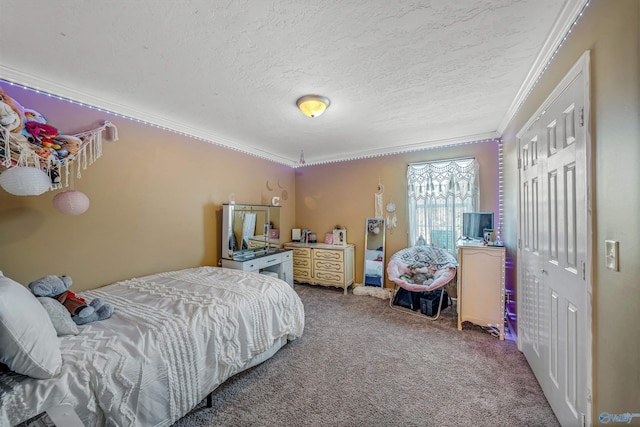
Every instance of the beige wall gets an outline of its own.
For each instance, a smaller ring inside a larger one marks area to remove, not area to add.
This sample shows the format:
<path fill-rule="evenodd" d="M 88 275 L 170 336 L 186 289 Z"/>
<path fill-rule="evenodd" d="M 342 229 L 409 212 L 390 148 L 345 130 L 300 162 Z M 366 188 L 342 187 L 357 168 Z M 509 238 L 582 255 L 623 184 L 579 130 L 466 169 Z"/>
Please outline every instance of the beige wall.
<path fill-rule="evenodd" d="M 597 425 L 599 413 L 640 413 L 640 335 L 634 330 L 640 322 L 640 254 L 638 240 L 640 225 L 640 192 L 637 187 L 640 182 L 640 48 L 640 2 L 636 0 L 596 0 L 591 3 L 535 89 L 504 134 L 506 171 L 505 206 L 506 211 L 505 238 L 510 254 L 515 254 L 517 226 L 516 221 L 517 183 L 515 135 L 586 49 L 591 51 L 591 78 L 593 191 L 594 246 L 593 271 L 593 317 L 594 391 L 593 420 Z M 604 267 L 604 239 L 620 241 L 620 272 L 613 272 Z"/>
<path fill-rule="evenodd" d="M 355 244 L 356 283 L 362 283 L 364 272 L 364 244 L 366 219 L 375 215 L 374 198 L 379 180 L 384 187 L 384 205 L 390 202 L 394 202 L 397 208 L 398 227 L 392 230 L 387 230 L 386 241 L 386 250 L 387 258 L 408 245 L 407 226 L 407 199 L 406 172 L 408 163 L 449 159 L 464 157 L 477 157 L 480 167 L 480 178 L 481 210 L 496 212 L 495 223 L 498 224 L 497 164 L 498 160 L 497 142 L 489 141 L 475 144 L 467 144 L 403 154 L 300 168 L 296 172 L 296 227 L 309 229 L 318 234 L 318 239 L 337 225 L 346 226 L 348 242 Z"/>
<path fill-rule="evenodd" d="M 120 141 L 103 145 L 103 156 L 87 169 L 75 183 L 75 188 L 87 194 L 91 201 L 90 210 L 79 216 L 65 216 L 53 208 L 52 201 L 57 191 L 34 197 L 17 197 L 0 190 L 0 269 L 8 276 L 24 284 L 47 274 L 69 275 L 73 280 L 73 290 L 80 291 L 124 279 L 162 271 L 205 265 L 216 265 L 220 257 L 221 205 L 227 202 L 230 193 L 234 193 L 236 203 L 270 203 L 272 196 L 281 196 L 281 219 L 283 235 L 290 235 L 295 209 L 295 173 L 291 168 L 127 120 L 121 119 L 3 84 L 3 89 L 24 106 L 38 110 L 47 117 L 50 124 L 67 133 L 75 133 L 97 127 L 106 119 L 117 125 Z M 284 189 L 288 200 L 282 199 Z"/>

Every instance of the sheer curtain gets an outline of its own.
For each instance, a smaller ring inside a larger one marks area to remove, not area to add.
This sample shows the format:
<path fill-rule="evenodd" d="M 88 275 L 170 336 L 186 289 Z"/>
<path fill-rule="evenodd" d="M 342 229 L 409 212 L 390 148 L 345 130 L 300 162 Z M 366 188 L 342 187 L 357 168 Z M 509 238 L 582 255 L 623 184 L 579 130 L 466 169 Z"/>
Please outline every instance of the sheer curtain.
<path fill-rule="evenodd" d="M 456 250 L 456 242 L 462 235 L 462 222 L 463 212 L 477 211 L 479 197 L 478 174 L 478 161 L 474 158 L 441 161 L 409 164 L 407 169 L 409 228 L 409 246 L 422 245 L 431 245 L 447 249 L 454 255 Z"/>

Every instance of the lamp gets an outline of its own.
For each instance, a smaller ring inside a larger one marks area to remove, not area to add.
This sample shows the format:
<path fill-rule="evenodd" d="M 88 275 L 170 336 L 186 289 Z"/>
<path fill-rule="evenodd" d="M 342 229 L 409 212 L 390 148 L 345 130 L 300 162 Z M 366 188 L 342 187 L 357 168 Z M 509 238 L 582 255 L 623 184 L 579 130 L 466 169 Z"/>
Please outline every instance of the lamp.
<path fill-rule="evenodd" d="M 330 100 L 326 97 L 315 95 L 307 95 L 298 99 L 296 103 L 298 107 L 306 116 L 311 117 L 316 117 L 321 115 L 326 109 L 330 104 Z"/>
<path fill-rule="evenodd" d="M 0 186 L 6 191 L 11 194 L 19 196 L 34 196 L 42 194 L 50 189 L 51 185 L 51 178 L 44 172 L 36 167 L 18 166 L 7 170 L 0 175 Z"/>
<path fill-rule="evenodd" d="M 74 190 L 68 190 L 58 193 L 53 199 L 53 204 L 55 208 L 63 214 L 72 215 L 79 215 L 85 212 L 89 208 L 90 204 L 89 198 L 84 193 Z"/>

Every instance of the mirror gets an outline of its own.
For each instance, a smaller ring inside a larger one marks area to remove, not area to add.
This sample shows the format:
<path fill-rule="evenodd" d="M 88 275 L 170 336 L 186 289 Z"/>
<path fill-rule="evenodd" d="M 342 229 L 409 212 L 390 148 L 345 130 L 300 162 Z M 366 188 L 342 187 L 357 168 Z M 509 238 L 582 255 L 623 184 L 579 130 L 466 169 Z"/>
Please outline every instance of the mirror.
<path fill-rule="evenodd" d="M 385 246 L 385 220 L 382 218 L 367 218 L 366 222 L 365 241 L 364 281 L 363 285 L 367 286 L 384 287 Z"/>
<path fill-rule="evenodd" d="M 223 258 L 232 259 L 250 258 L 267 252 L 270 247 L 280 248 L 279 231 L 280 211 L 278 206 L 259 205 L 225 204 L 223 208 L 222 248 Z"/>

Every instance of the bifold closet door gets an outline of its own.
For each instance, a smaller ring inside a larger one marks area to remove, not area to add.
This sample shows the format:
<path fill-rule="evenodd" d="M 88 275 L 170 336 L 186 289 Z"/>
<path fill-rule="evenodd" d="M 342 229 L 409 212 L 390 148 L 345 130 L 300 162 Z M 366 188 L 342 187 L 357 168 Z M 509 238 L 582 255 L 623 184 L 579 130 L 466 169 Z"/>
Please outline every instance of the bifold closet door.
<path fill-rule="evenodd" d="M 519 345 L 532 368 L 551 406 L 562 425 L 582 425 L 589 413 L 591 350 L 591 317 L 589 307 L 589 281 L 587 277 L 587 263 L 589 259 L 588 190 L 588 155 L 587 151 L 588 95 L 588 54 L 574 68 L 554 91 L 519 137 L 520 174 L 519 231 Z"/>

